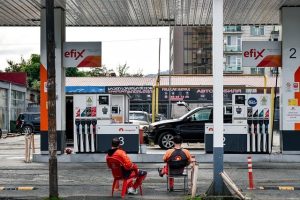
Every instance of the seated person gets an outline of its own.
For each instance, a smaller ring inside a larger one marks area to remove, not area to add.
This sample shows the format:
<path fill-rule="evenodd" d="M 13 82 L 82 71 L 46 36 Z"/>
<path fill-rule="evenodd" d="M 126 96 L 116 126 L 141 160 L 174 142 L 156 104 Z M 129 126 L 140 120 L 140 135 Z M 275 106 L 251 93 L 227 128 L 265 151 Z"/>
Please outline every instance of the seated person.
<path fill-rule="evenodd" d="M 121 161 L 123 174 L 124 177 L 127 178 L 131 176 L 135 176 L 136 178 L 135 183 L 132 185 L 133 186 L 128 188 L 128 194 L 136 194 L 138 193 L 137 188 L 141 185 L 143 180 L 146 178 L 147 172 L 142 170 L 139 170 L 136 164 L 132 163 L 125 151 L 120 148 L 120 142 L 119 138 L 116 137 L 112 139 L 112 148 L 108 150 L 108 154 L 107 154 L 106 158 L 115 158 Z"/>
<path fill-rule="evenodd" d="M 173 149 L 168 149 L 163 157 L 163 161 L 167 163 L 167 165 L 165 165 L 163 169 L 159 169 L 158 168 L 159 174 L 162 178 L 164 174 L 168 174 L 168 167 L 176 172 L 176 174 L 182 174 L 184 170 L 184 168 L 190 164 L 191 160 L 191 156 L 190 152 L 186 149 L 183 149 L 181 146 L 183 140 L 181 136 L 177 135 L 174 138 L 174 142 L 175 144 Z M 173 191 L 174 185 L 174 179 L 170 177 L 169 181 L 170 191 Z"/>

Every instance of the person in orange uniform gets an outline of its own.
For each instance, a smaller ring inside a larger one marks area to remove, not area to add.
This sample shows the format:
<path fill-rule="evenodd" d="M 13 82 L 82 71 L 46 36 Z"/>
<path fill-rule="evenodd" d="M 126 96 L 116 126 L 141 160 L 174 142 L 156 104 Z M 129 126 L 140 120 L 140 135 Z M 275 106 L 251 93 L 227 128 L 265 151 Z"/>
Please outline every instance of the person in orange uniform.
<path fill-rule="evenodd" d="M 120 148 L 120 142 L 119 138 L 116 137 L 112 139 L 112 148 L 108 150 L 108 154 L 107 154 L 106 158 L 115 158 L 121 161 L 123 174 L 124 177 L 128 177 L 132 176 L 136 177 L 135 183 L 130 187 L 128 189 L 128 194 L 136 194 L 138 193 L 137 188 L 141 185 L 143 181 L 146 177 L 147 176 L 147 172 L 143 170 L 139 170 L 137 165 L 132 162 L 128 156 L 125 151 Z"/>
<path fill-rule="evenodd" d="M 168 165 L 173 169 L 179 169 L 183 174 L 184 168 L 184 167 L 188 166 L 191 162 L 192 160 L 190 152 L 186 149 L 184 149 L 181 147 L 182 143 L 183 140 L 181 136 L 177 135 L 175 136 L 174 137 L 174 148 L 172 149 L 167 150 L 163 157 L 163 161 L 167 163 L 162 169 L 158 169 L 159 175 L 159 176 L 163 177 L 165 175 L 163 174 L 168 174 Z M 174 185 L 174 180 L 175 179 L 171 178 L 169 180 L 169 185 L 170 191 L 173 191 Z"/>

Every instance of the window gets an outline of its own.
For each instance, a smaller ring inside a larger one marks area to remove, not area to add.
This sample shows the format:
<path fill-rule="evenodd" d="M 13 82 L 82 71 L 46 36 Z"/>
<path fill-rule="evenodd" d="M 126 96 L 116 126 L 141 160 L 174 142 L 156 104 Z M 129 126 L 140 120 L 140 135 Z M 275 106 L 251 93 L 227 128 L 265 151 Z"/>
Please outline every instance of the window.
<path fill-rule="evenodd" d="M 231 36 L 227 36 L 227 45 L 231 45 Z"/>
<path fill-rule="evenodd" d="M 251 74 L 261 75 L 265 75 L 264 74 L 265 70 L 264 72 L 265 69 L 264 68 L 252 67 L 251 70 Z"/>
<path fill-rule="evenodd" d="M 264 35 L 264 26 L 251 26 L 250 29 L 251 35 L 254 36 L 260 36 Z"/>
<path fill-rule="evenodd" d="M 146 122 L 150 121 L 149 116 L 147 114 L 143 113 L 130 113 L 129 116 L 129 120 L 133 120 L 146 121 Z"/>
<path fill-rule="evenodd" d="M 213 110 L 209 109 L 202 109 L 198 111 L 192 115 L 191 116 L 191 121 L 206 121 L 211 119 L 211 111 Z"/>
<path fill-rule="evenodd" d="M 10 114 L 11 120 L 15 120 L 19 114 L 25 110 L 25 93 L 23 92 L 12 90 L 11 93 L 11 107 Z"/>
<path fill-rule="evenodd" d="M 40 121 L 40 115 L 39 114 L 35 114 L 31 117 L 33 117 L 33 121 Z"/>

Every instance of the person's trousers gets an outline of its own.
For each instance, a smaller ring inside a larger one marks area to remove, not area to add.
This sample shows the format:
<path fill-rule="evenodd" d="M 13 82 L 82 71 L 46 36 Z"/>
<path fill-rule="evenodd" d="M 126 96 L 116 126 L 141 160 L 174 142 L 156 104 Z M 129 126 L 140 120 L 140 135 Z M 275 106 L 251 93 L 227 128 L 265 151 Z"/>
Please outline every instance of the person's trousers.
<path fill-rule="evenodd" d="M 147 174 L 147 172 L 143 170 L 138 170 L 138 172 L 134 171 L 132 172 L 131 176 L 136 177 L 135 183 L 134 183 L 132 187 L 135 189 L 142 185 L 143 180 L 146 178 Z"/>

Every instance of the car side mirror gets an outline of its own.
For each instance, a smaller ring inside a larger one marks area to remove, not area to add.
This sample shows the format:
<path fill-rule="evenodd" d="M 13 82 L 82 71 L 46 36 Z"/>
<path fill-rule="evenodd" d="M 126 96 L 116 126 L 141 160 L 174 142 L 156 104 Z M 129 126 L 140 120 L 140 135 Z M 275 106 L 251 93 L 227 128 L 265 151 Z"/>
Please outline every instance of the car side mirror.
<path fill-rule="evenodd" d="M 192 116 L 187 116 L 189 117 L 185 118 L 185 121 L 190 122 L 192 118 Z"/>

